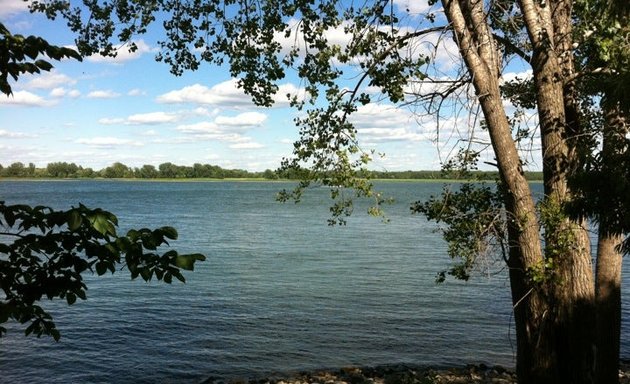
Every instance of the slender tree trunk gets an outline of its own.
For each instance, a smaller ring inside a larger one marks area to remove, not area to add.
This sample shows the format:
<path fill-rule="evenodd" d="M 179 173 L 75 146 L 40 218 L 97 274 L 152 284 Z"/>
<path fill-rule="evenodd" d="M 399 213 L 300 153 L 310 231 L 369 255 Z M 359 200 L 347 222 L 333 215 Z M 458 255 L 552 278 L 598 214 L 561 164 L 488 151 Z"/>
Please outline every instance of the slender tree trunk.
<path fill-rule="evenodd" d="M 602 167 L 601 183 L 598 197 L 602 200 L 600 204 L 598 242 L 596 272 L 597 340 L 596 379 L 598 384 L 615 384 L 619 382 L 618 372 L 619 364 L 621 316 L 621 283 L 622 255 L 617 247 L 621 244 L 623 237 L 620 232 L 620 225 L 617 221 L 620 216 L 616 212 L 623 205 L 616 200 L 624 197 L 615 195 L 619 183 L 626 175 L 619 168 L 619 161 L 629 149 L 626 143 L 626 136 L 630 129 L 626 116 L 617 106 L 604 106 L 605 112 L 605 123 L 603 135 L 603 144 L 601 153 Z"/>
<path fill-rule="evenodd" d="M 596 376 L 598 384 L 611 384 L 619 382 L 618 372 L 619 366 L 621 311 L 621 282 L 622 256 L 617 249 L 623 239 L 621 235 L 611 233 L 605 228 L 600 227 L 597 254 L 597 267 L 596 271 L 597 281 L 596 293 L 597 311 L 597 345 Z"/>

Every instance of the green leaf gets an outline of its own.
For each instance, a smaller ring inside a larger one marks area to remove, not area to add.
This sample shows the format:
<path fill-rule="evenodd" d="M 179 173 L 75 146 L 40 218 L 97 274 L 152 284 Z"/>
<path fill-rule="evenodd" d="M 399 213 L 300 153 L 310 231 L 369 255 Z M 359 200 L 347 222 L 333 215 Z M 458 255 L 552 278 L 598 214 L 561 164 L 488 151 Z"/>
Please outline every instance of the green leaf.
<path fill-rule="evenodd" d="M 140 270 L 140 274 L 143 279 L 144 280 L 148 282 L 151 278 L 152 276 L 152 272 L 149 268 L 145 267 Z"/>
<path fill-rule="evenodd" d="M 86 294 L 84 290 L 83 290 L 80 289 L 75 291 L 76 295 L 82 299 L 82 300 L 86 300 L 87 299 Z"/>
<path fill-rule="evenodd" d="M 73 209 L 68 212 L 67 217 L 68 227 L 71 231 L 75 231 L 80 228 L 80 227 L 82 223 L 82 218 L 79 212 L 78 211 Z"/>
<path fill-rule="evenodd" d="M 66 298 L 68 305 L 73 305 L 76 301 L 77 297 L 74 293 L 70 292 L 68 294 L 67 292 Z"/>
<path fill-rule="evenodd" d="M 49 330 L 50 334 L 53 338 L 54 340 L 58 342 L 60 338 L 60 332 L 55 328 Z"/>
<path fill-rule="evenodd" d="M 93 228 L 99 232 L 104 235 L 108 235 L 115 236 L 116 234 L 114 226 L 106 214 L 104 214 L 101 212 L 97 212 L 90 218 Z"/>
<path fill-rule="evenodd" d="M 27 327 L 24 332 L 25 332 L 25 336 L 27 336 L 31 334 L 35 328 L 36 326 L 37 320 L 36 320 Z"/>
<path fill-rule="evenodd" d="M 175 273 L 173 273 L 173 276 L 177 278 L 177 279 L 183 283 L 185 283 L 185 279 L 183 275 L 178 271 Z"/>
<path fill-rule="evenodd" d="M 36 44 L 32 43 L 30 44 L 25 44 L 24 48 L 24 52 L 26 56 L 27 56 L 31 59 L 35 59 L 39 54 L 39 50 Z M 28 43 L 28 38 L 27 41 Z"/>
<path fill-rule="evenodd" d="M 36 61 L 35 60 L 35 65 L 39 68 L 45 71 L 50 71 L 53 67 L 53 65 L 46 61 L 41 59 Z"/>
<path fill-rule="evenodd" d="M 175 240 L 178 238 L 178 234 L 175 228 L 169 226 L 165 226 L 159 229 L 162 232 L 163 236 L 169 239 Z"/>
<path fill-rule="evenodd" d="M 178 255 L 175 259 L 175 264 L 176 266 L 185 270 L 194 270 L 194 264 L 197 260 L 202 261 L 206 259 L 204 255 L 200 254 L 187 254 L 185 255 Z"/>
<path fill-rule="evenodd" d="M 107 265 L 103 262 L 99 262 L 101 261 L 97 262 L 95 266 L 96 268 L 97 274 L 100 276 L 106 273 L 107 269 Z"/>

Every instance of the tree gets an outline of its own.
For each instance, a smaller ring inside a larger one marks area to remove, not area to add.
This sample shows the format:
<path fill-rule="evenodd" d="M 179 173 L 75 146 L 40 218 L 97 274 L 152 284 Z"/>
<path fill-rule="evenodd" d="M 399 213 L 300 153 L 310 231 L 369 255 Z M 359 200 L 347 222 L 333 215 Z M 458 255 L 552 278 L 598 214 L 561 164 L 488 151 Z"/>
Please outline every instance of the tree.
<path fill-rule="evenodd" d="M 149 179 L 153 178 L 157 178 L 159 174 L 158 173 L 157 169 L 152 165 L 143 165 L 136 173 L 138 178 L 145 178 Z"/>
<path fill-rule="evenodd" d="M 105 168 L 101 172 L 102 177 L 107 178 L 128 178 L 133 177 L 133 173 L 131 169 L 126 165 L 119 162 L 116 162 L 110 166 Z"/>
<path fill-rule="evenodd" d="M 7 177 L 25 177 L 27 174 L 27 169 L 22 162 L 15 162 L 6 167 L 3 171 L 3 175 Z"/>
<path fill-rule="evenodd" d="M 468 278 L 478 259 L 495 245 L 509 268 L 517 341 L 517 373 L 521 383 L 615 381 L 618 357 L 594 330 L 612 327 L 618 340 L 618 288 L 620 283 L 621 241 L 630 230 L 626 190 L 614 189 L 610 182 L 586 184 L 599 175 L 610 181 L 619 179 L 610 165 L 628 157 L 628 78 L 627 5 L 623 1 L 587 0 L 501 0 L 497 1 L 441 0 L 443 15 L 434 8 L 418 14 L 385 0 L 358 5 L 331 0 L 240 2 L 214 0 L 166 1 L 98 1 L 70 10 L 64 1 L 32 2 L 32 10 L 68 17 L 81 54 L 115 54 L 114 44 L 145 32 L 158 17 L 166 32 L 157 59 L 166 62 L 174 74 L 197 69 L 203 62 L 228 63 L 232 74 L 258 105 L 270 105 L 287 71 L 294 69 L 305 86 L 306 98 L 289 97 L 292 105 L 302 112 L 295 122 L 301 131 L 292 156 L 282 162 L 285 174 L 299 173 L 304 179 L 295 190 L 282 192 L 281 199 L 298 198 L 312 181 L 331 187 L 333 223 L 344 223 L 343 217 L 353 211 L 344 189 L 350 188 L 376 202 L 370 212 L 377 215 L 382 198 L 362 176 L 374 153 L 360 149 L 352 116 L 363 106 L 383 99 L 440 117 L 453 116 L 445 109 L 463 105 L 472 115 L 461 129 L 469 134 L 457 142 L 463 145 L 455 158 L 445 162 L 446 168 L 474 169 L 482 151 L 491 150 L 500 177 L 497 189 L 463 189 L 454 195 L 450 192 L 412 208 L 446 224 L 445 234 L 458 261 L 450 272 L 457 277 Z M 422 48 L 425 37 L 451 38 L 460 53 L 454 70 L 441 71 L 433 53 Z M 537 205 L 523 170 L 529 159 L 527 151 L 535 142 L 541 149 L 545 196 Z M 502 75 L 514 60 L 531 71 L 531 78 L 503 82 Z M 598 221 L 597 276 L 593 269 L 587 218 Z M 538 125 L 528 127 L 523 115 L 536 111 Z M 616 204 L 612 209 L 596 194 L 606 190 Z M 332 32 L 344 34 L 347 40 L 340 45 L 330 39 Z M 436 207 L 444 207 L 450 216 L 437 215 Z M 627 161 L 619 171 L 628 179 Z M 515 112 L 506 109 L 506 100 L 513 104 Z M 283 36 L 290 42 L 288 48 L 279 41 Z M 477 221 L 475 213 L 489 215 Z"/>
<path fill-rule="evenodd" d="M 67 162 L 54 162 L 47 165 L 46 169 L 48 176 L 57 178 L 76 177 L 79 170 L 79 168 L 76 164 L 72 163 L 68 164 Z"/>
<path fill-rule="evenodd" d="M 185 282 L 181 270 L 193 270 L 196 261 L 206 260 L 203 254 L 180 254 L 173 249 L 160 255 L 157 248 L 169 245 L 168 241 L 177 239 L 177 231 L 171 227 L 132 229 L 125 235 L 118 234 L 116 230 L 118 223 L 116 216 L 99 208 L 90 209 L 81 204 L 66 211 L 57 211 L 45 206 L 7 205 L 0 200 L 0 235 L 3 239 L 0 245 L 0 288 L 3 293 L 0 303 L 0 325 L 12 319 L 26 325 L 25 334 L 48 335 L 59 341 L 60 336 L 51 315 L 38 304 L 43 298 L 54 299 L 65 299 L 70 306 L 79 298 L 85 300 L 87 287 L 83 281 L 82 275 L 88 271 L 100 275 L 125 267 L 129 270 L 132 280 L 139 276 L 147 282 L 154 277 L 170 284 L 173 278 Z M 40 37 L 13 35 L 0 22 L 0 90 L 10 98 L 12 90 L 8 80 L 8 74 L 16 81 L 21 73 L 38 73 L 42 70 L 49 71 L 52 67 L 51 63 L 37 57 L 43 54 L 54 60 L 70 57 L 80 59 L 78 53 L 70 49 L 53 46 Z M 15 163 L 2 171 L 13 176 L 34 175 L 34 163 L 27 168 L 21 163 Z M 6 328 L 0 326 L 0 338 L 7 332 Z"/>

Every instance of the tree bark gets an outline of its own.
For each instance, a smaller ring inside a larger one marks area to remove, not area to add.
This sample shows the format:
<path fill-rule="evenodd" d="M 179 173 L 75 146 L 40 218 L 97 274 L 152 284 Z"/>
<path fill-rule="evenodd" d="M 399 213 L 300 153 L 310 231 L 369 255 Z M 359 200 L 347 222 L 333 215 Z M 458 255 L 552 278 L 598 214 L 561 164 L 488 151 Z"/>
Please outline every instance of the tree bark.
<path fill-rule="evenodd" d="M 506 188 L 506 209 L 510 217 L 508 229 L 510 249 L 508 262 L 517 336 L 517 372 L 520 383 L 589 383 L 593 381 L 595 336 L 594 297 L 594 282 L 588 234 L 583 221 L 563 218 L 558 226 L 545 230 L 546 254 L 542 254 L 538 221 L 529 186 L 523 177 L 520 161 L 501 99 L 498 81 L 500 59 L 480 0 L 443 0 L 446 15 L 453 28 L 455 39 L 471 76 L 486 122 L 502 180 Z M 562 208 L 572 198 L 567 182 L 569 171 L 575 166 L 570 144 L 565 101 L 564 79 L 572 65 L 572 59 L 567 57 L 567 35 L 570 31 L 570 1 L 554 1 L 551 7 L 531 0 L 519 1 L 533 50 L 532 63 L 535 82 L 543 152 L 543 169 L 546 199 Z M 554 257 L 553 279 L 541 285 L 533 285 L 528 272 L 545 262 L 545 257 Z M 557 29 L 562 36 L 553 35 Z"/>
<path fill-rule="evenodd" d="M 569 43 L 571 32 L 571 2 L 567 0 L 557 0 L 546 3 L 530 0 L 519 0 L 524 17 L 527 31 L 533 48 L 532 63 L 542 141 L 545 197 L 552 205 L 557 205 L 561 212 L 573 196 L 567 184 L 570 173 L 576 166 L 576 159 L 574 154 L 575 136 L 579 130 L 577 117 L 572 113 L 575 107 L 572 92 L 566 89 L 564 79 L 571 74 L 573 65 Z M 571 219 L 567 217 L 558 225 L 545 228 L 546 257 L 554 257 L 556 281 L 548 286 L 551 305 L 550 312 L 553 323 L 553 335 L 560 379 L 564 382 L 579 383 L 591 383 L 594 379 L 595 320 L 594 281 L 588 233 L 584 219 Z"/>
<path fill-rule="evenodd" d="M 600 228 L 598 241 L 596 274 L 597 280 L 596 292 L 597 312 L 597 336 L 596 383 L 601 384 L 611 384 L 619 382 L 618 370 L 619 366 L 620 340 L 621 314 L 621 282 L 622 256 L 617 249 L 623 239 L 621 235 L 608 232 L 605 228 Z"/>
<path fill-rule="evenodd" d="M 557 366 L 551 334 L 553 328 L 549 326 L 547 298 L 542 291 L 533 286 L 528 275 L 528 270 L 543 261 L 538 222 L 535 206 L 529 185 L 523 174 L 517 149 L 511 134 L 511 129 L 502 102 L 498 80 L 501 61 L 484 14 L 482 1 L 450 0 L 443 0 L 446 15 L 453 28 L 455 40 L 473 80 L 473 84 L 487 125 L 502 181 L 506 189 L 506 209 L 509 216 L 508 222 L 510 283 L 514 308 L 517 339 L 517 374 L 521 383 L 552 383 L 559 382 L 555 367 Z"/>
<path fill-rule="evenodd" d="M 599 223 L 596 276 L 597 332 L 596 375 L 598 384 L 615 384 L 619 382 L 618 372 L 619 366 L 621 315 L 621 285 L 622 255 L 618 248 L 623 240 L 621 225 L 618 221 L 622 214 L 617 210 L 623 210 L 624 205 L 618 200 L 624 198 L 615 194 L 619 183 L 625 176 L 623 166 L 619 170 L 619 164 L 626 152 L 630 150 L 627 145 L 626 136 L 630 130 L 627 118 L 618 105 L 604 105 L 605 115 L 605 122 L 603 134 L 601 157 L 601 172 L 599 189 L 596 197 L 602 200 L 598 205 L 600 212 L 597 212 Z"/>

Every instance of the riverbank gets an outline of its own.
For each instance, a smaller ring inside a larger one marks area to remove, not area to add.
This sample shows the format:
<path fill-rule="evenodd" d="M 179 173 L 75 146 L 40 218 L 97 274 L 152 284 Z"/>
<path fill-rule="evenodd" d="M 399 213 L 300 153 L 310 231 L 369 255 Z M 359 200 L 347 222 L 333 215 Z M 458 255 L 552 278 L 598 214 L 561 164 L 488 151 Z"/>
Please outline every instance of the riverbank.
<path fill-rule="evenodd" d="M 517 382 L 515 371 L 499 366 L 488 366 L 484 364 L 467 366 L 459 368 L 424 368 L 401 364 L 388 366 L 358 368 L 354 367 L 343 368 L 336 370 L 325 370 L 310 372 L 302 372 L 291 375 L 262 378 L 238 379 L 229 380 L 209 378 L 201 384 L 512 384 Z M 630 384 L 630 361 L 622 361 L 620 368 L 619 379 L 619 384 Z"/>

